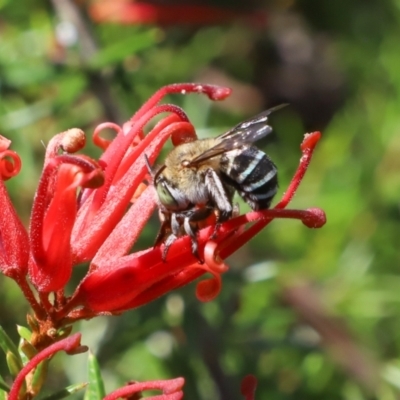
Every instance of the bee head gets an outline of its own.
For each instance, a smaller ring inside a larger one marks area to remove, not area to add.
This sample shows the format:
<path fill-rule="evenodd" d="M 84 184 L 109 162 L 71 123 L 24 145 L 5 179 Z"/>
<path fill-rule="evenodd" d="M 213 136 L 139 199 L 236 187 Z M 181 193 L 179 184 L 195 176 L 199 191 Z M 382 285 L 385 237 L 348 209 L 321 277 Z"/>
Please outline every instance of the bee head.
<path fill-rule="evenodd" d="M 169 210 L 174 211 L 186 210 L 190 203 L 187 198 L 182 191 L 170 184 L 163 174 L 159 173 L 154 182 L 157 194 L 160 202 Z"/>
<path fill-rule="evenodd" d="M 170 183 L 164 174 L 167 167 L 164 165 L 162 166 L 156 171 L 151 167 L 147 156 L 145 154 L 145 162 L 149 173 L 152 177 L 159 201 L 167 210 L 174 211 L 184 210 L 188 207 L 190 203 L 184 193 L 176 187 Z"/>

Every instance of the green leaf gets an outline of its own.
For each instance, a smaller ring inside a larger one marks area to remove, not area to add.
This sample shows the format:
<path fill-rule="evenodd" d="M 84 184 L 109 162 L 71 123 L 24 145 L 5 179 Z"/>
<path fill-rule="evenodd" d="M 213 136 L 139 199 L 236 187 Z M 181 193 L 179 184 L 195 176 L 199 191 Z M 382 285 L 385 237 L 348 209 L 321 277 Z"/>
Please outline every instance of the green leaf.
<path fill-rule="evenodd" d="M 8 352 L 11 352 L 20 362 L 22 366 L 22 361 L 21 361 L 18 350 L 16 346 L 9 337 L 1 326 L 0 327 L 0 346 L 3 350 L 6 356 Z"/>
<path fill-rule="evenodd" d="M 3 390 L 0 389 L 0 400 L 7 400 L 7 392 Z"/>
<path fill-rule="evenodd" d="M 20 359 L 16 357 L 13 353 L 9 351 L 6 355 L 6 359 L 8 367 L 10 372 L 13 377 L 16 377 L 22 368 L 22 363 Z M 19 399 L 24 398 L 24 397 L 26 393 L 26 381 L 24 381 L 21 387 L 19 394 Z"/>
<path fill-rule="evenodd" d="M 0 377 L 0 392 L 5 391 L 5 392 L 9 392 L 10 390 L 9 386 L 7 385 L 1 376 Z M 0 398 L 1 400 L 1 395 Z"/>
<path fill-rule="evenodd" d="M 135 35 L 124 38 L 117 42 L 102 49 L 92 57 L 89 63 L 89 66 L 94 69 L 98 69 L 121 62 L 127 57 L 132 55 L 146 48 L 152 47 L 157 40 L 159 29 L 152 29 L 145 32 L 135 34 Z"/>
<path fill-rule="evenodd" d="M 99 365 L 97 360 L 95 356 L 90 352 L 88 358 L 88 372 L 89 384 L 84 397 L 84 400 L 101 400 L 105 395 L 104 383 L 102 379 Z"/>
<path fill-rule="evenodd" d="M 6 359 L 8 367 L 8 368 L 12 376 L 17 376 L 23 366 L 22 362 L 19 357 L 17 357 L 10 351 L 8 351 L 6 355 Z"/>
<path fill-rule="evenodd" d="M 19 346 L 19 353 L 23 362 L 24 365 L 37 354 L 37 351 L 35 347 L 25 339 L 21 338 Z"/>
<path fill-rule="evenodd" d="M 27 316 L 27 320 L 28 324 L 32 331 L 38 331 L 40 327 L 37 321 L 32 315 L 28 314 Z"/>
<path fill-rule="evenodd" d="M 17 329 L 19 336 L 29 342 L 30 342 L 32 334 L 32 332 L 27 328 L 23 326 L 17 325 Z"/>
<path fill-rule="evenodd" d="M 65 398 L 81 390 L 87 386 L 87 383 L 81 383 L 77 384 L 71 385 L 42 399 L 43 400 L 57 400 Z"/>
<path fill-rule="evenodd" d="M 30 382 L 31 391 L 34 396 L 38 394 L 40 391 L 46 378 L 48 369 L 49 360 L 44 360 L 43 362 L 39 363 L 39 364 L 35 369 L 32 379 L 31 384 Z"/>
<path fill-rule="evenodd" d="M 23 348 L 25 347 L 25 343 L 28 343 L 22 338 L 21 337 L 20 342 L 18 347 L 20 358 L 21 356 L 22 363 L 23 365 L 27 365 L 26 364 L 29 360 L 28 356 L 25 354 Z"/>

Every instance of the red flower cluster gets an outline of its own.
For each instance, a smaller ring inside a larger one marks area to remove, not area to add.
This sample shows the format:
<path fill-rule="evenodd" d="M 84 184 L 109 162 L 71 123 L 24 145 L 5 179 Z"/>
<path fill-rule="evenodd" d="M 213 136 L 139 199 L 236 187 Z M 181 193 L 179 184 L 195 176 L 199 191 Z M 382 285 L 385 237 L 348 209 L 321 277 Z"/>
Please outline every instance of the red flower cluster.
<path fill-rule="evenodd" d="M 55 136 L 47 146 L 43 170 L 34 200 L 28 232 L 19 219 L 6 190 L 4 181 L 19 173 L 21 165 L 18 155 L 9 149 L 10 141 L 0 136 L 0 269 L 3 274 L 15 280 L 32 306 L 34 316 L 29 316 L 28 321 L 33 332 L 30 343 L 39 351 L 20 371 L 10 393 L 10 399 L 17 399 L 20 388 L 29 372 L 41 362 L 58 351 L 77 352 L 83 351 L 79 334 L 68 337 L 73 321 L 106 313 L 118 313 L 145 304 L 166 293 L 189 283 L 208 271 L 213 277 L 197 283 L 197 296 L 202 300 L 212 299 L 220 292 L 222 275 L 228 268 L 222 261 L 250 239 L 275 218 L 298 218 L 308 227 L 317 228 L 325 224 L 325 215 L 321 209 L 293 210 L 285 209 L 298 187 L 310 162 L 314 148 L 320 137 L 318 132 L 306 136 L 301 146 L 302 154 L 299 167 L 283 198 L 273 209 L 251 212 L 226 221 L 218 228 L 215 239 L 210 240 L 216 226 L 207 226 L 198 233 L 199 253 L 206 263 L 200 264 L 192 254 L 190 237 L 181 237 L 170 248 L 166 263 L 162 259 L 162 248 L 152 248 L 134 253 L 130 250 L 156 207 L 154 187 L 143 184 L 148 176 L 144 154 L 153 163 L 167 139 L 171 138 L 174 145 L 196 139 L 195 130 L 183 110 L 173 104 L 159 104 L 163 97 L 171 93 L 203 93 L 213 100 L 222 100 L 230 94 L 230 89 L 216 86 L 189 83 L 169 85 L 157 91 L 123 127 L 110 123 L 102 124 L 95 131 L 93 137 L 95 143 L 105 151 L 98 161 L 75 153 L 85 146 L 85 135 L 80 129 L 72 129 Z M 140 392 L 150 388 L 164 390 L 160 398 L 177 399 L 182 397 L 183 378 L 174 380 L 131 384 L 110 395 L 109 399 Z M 65 295 L 64 290 L 74 268 L 89 262 L 88 272 L 70 297 Z M 144 128 L 153 117 L 162 113 L 169 113 L 148 134 L 144 135 Z M 248 399 L 253 398 L 255 383 L 252 377 L 245 381 L 242 390 Z M 99 135 L 103 129 L 113 129 L 117 135 L 110 142 Z"/>
<path fill-rule="evenodd" d="M 94 142 L 105 150 L 98 161 L 85 156 L 73 154 L 85 146 L 85 135 L 80 129 L 72 129 L 54 136 L 47 147 L 43 171 L 33 204 L 29 234 L 24 228 L 14 210 L 2 180 L 0 182 L 0 269 L 6 275 L 16 280 L 33 307 L 36 321 L 36 345 L 43 341 L 50 327 L 58 329 L 78 319 L 92 317 L 101 313 L 116 313 L 139 306 L 192 281 L 208 271 L 214 276 L 197 284 L 197 296 L 205 301 L 218 295 L 221 284 L 220 274 L 228 269 L 221 261 L 235 251 L 275 218 L 294 218 L 302 220 L 308 227 L 321 227 L 325 222 L 325 215 L 320 209 L 298 210 L 284 210 L 294 194 L 307 168 L 320 133 L 307 134 L 302 146 L 303 155 L 293 180 L 281 202 L 273 209 L 248 213 L 223 223 L 214 241 L 209 240 L 214 227 L 210 226 L 199 232 L 199 250 L 205 261 L 202 266 L 192 254 L 189 237 L 181 237 L 169 250 L 167 263 L 163 262 L 161 248 L 154 248 L 134 253 L 129 252 L 156 207 L 154 188 L 143 184 L 147 174 L 144 153 L 153 162 L 167 139 L 171 137 L 174 144 L 196 139 L 195 131 L 182 109 L 171 104 L 159 104 L 160 100 L 168 93 L 202 93 L 214 100 L 222 100 L 231 93 L 228 88 L 197 84 L 175 84 L 162 88 L 122 127 L 110 123 L 99 125 L 94 134 Z M 4 138 L 0 143 L 0 173 L 4 180 L 19 171 L 20 163 L 17 154 L 8 150 L 9 142 Z M 66 297 L 63 290 L 75 266 L 90 262 L 88 272 L 71 297 Z M 146 136 L 143 132 L 144 126 L 159 113 L 169 113 Z M 116 131 L 115 139 L 108 141 L 98 135 L 105 127 Z M 27 275 L 40 296 L 38 301 L 26 280 Z"/>

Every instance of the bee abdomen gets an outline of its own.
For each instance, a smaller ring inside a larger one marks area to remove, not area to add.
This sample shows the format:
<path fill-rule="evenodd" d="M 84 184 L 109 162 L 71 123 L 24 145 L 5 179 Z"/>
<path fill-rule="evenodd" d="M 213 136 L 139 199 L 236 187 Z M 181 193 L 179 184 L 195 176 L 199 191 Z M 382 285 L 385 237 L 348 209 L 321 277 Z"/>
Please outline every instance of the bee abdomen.
<path fill-rule="evenodd" d="M 228 177 L 240 195 L 250 206 L 254 210 L 269 208 L 271 202 L 278 189 L 277 168 L 267 155 L 256 147 L 250 146 L 241 149 L 237 149 L 226 154 L 226 166 L 223 171 Z"/>

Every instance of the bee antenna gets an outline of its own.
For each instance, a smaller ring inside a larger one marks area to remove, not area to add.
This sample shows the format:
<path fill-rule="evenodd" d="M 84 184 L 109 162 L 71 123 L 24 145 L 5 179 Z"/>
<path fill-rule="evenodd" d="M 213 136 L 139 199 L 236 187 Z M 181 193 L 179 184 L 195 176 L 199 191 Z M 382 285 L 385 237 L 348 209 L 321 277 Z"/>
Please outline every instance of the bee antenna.
<path fill-rule="evenodd" d="M 268 110 L 270 114 L 271 113 L 277 111 L 290 105 L 289 103 L 283 103 L 281 104 L 271 108 Z"/>
<path fill-rule="evenodd" d="M 151 166 L 148 158 L 146 154 L 144 154 L 145 162 L 147 168 L 149 173 L 150 174 L 153 179 L 155 174 L 154 171 Z"/>

